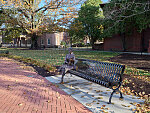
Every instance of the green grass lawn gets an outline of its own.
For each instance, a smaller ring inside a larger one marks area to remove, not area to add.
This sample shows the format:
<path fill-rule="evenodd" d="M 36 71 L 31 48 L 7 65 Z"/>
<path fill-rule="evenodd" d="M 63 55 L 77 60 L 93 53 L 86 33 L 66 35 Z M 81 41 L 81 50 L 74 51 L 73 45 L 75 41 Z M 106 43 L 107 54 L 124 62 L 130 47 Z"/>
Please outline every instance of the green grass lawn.
<path fill-rule="evenodd" d="M 5 48 L 1 48 L 0 50 L 9 50 L 9 52 L 10 54 L 20 56 L 26 58 L 30 58 L 35 59 L 42 62 L 54 65 L 62 65 L 63 61 L 64 63 L 65 57 L 65 55 L 69 52 L 66 50 L 60 50 L 53 48 L 46 50 L 31 50 L 19 49 Z M 117 55 L 118 55 L 118 53 L 108 52 L 92 51 L 74 51 L 74 53 L 77 58 L 81 58 L 90 59 L 101 61 L 106 61 L 108 58 L 113 57 Z"/>
<path fill-rule="evenodd" d="M 23 49 L 17 48 L 0 48 L 0 50 L 9 50 L 9 53 L 12 55 L 20 56 L 24 58 L 29 58 L 37 60 L 40 62 L 45 63 L 51 65 L 62 65 L 65 59 L 65 55 L 69 52 L 66 50 L 61 50 L 53 48 L 50 48 L 46 50 L 29 50 L 22 48 Z M 81 51 L 74 51 L 75 56 L 78 58 L 91 59 L 91 60 L 104 61 L 108 62 L 107 60 L 112 57 L 119 55 L 119 53 L 115 52 L 110 52 L 94 51 L 83 51 L 79 50 Z M 133 68 L 129 67 L 126 66 L 125 74 L 129 74 L 144 75 L 150 75 L 150 73 L 146 71 Z"/>

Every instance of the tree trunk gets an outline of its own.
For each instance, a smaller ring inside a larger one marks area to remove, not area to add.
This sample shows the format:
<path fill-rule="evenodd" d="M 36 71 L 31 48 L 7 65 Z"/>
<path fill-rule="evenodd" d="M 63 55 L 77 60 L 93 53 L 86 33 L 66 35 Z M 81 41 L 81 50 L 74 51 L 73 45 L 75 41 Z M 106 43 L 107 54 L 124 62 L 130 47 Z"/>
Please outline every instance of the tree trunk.
<path fill-rule="evenodd" d="M 94 47 L 94 43 L 96 40 L 92 38 L 91 38 L 90 42 L 93 50 L 96 49 Z"/>
<path fill-rule="evenodd" d="M 145 38 L 144 33 L 145 30 L 144 29 L 141 33 L 141 55 L 143 51 L 144 53 L 146 51 L 144 47 L 144 36 Z"/>
<path fill-rule="evenodd" d="M 31 44 L 31 49 L 38 49 L 39 45 L 38 47 L 38 35 L 37 37 L 36 33 L 33 33 L 31 37 L 31 41 L 32 39 Z"/>
<path fill-rule="evenodd" d="M 123 50 L 125 53 L 126 49 L 126 42 L 125 37 L 125 33 L 122 33 L 120 34 L 122 41 Z"/>
<path fill-rule="evenodd" d="M 22 42 L 21 37 L 19 41 L 20 47 L 22 47 L 21 44 Z"/>

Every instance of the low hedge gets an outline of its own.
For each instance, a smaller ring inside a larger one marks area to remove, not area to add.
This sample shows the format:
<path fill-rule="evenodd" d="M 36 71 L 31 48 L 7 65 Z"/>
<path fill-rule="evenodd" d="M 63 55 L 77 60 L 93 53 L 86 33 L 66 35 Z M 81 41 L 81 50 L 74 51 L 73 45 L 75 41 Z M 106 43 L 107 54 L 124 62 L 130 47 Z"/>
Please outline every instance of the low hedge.
<path fill-rule="evenodd" d="M 0 50 L 0 54 L 9 54 L 9 51 L 7 50 Z"/>

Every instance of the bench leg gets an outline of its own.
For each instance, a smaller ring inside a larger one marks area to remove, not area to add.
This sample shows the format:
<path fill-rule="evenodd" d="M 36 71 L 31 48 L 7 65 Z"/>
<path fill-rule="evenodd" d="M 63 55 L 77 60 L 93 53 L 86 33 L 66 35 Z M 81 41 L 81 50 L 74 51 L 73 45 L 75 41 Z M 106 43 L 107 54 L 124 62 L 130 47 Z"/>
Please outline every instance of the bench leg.
<path fill-rule="evenodd" d="M 122 93 L 120 92 L 122 91 L 119 91 L 121 100 L 123 97 Z"/>
<path fill-rule="evenodd" d="M 110 97 L 109 100 L 108 104 L 111 104 L 111 100 L 113 95 L 116 91 L 119 91 L 121 100 L 123 97 L 122 93 L 120 92 L 122 91 L 117 90 L 113 90 L 113 92 L 112 92 Z"/>
<path fill-rule="evenodd" d="M 113 95 L 116 91 L 117 90 L 113 90 L 113 92 L 112 92 L 110 97 L 109 100 L 108 104 L 111 104 L 111 100 Z"/>

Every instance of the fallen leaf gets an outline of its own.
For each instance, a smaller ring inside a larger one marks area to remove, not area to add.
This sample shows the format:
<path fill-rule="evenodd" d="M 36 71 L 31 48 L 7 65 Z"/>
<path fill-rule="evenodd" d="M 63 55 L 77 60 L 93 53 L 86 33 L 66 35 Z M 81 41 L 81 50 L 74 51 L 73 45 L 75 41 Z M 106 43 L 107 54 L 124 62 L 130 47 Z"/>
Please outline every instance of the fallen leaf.
<path fill-rule="evenodd" d="M 92 88 L 89 88 L 89 90 L 92 90 Z"/>
<path fill-rule="evenodd" d="M 18 106 L 22 106 L 24 104 L 20 103 L 19 102 Z"/>
<path fill-rule="evenodd" d="M 91 103 L 86 103 L 87 106 L 92 106 Z"/>
<path fill-rule="evenodd" d="M 122 104 L 120 104 L 124 107 L 128 107 L 126 105 Z"/>
<path fill-rule="evenodd" d="M 107 110 L 110 108 L 105 108 Z"/>
<path fill-rule="evenodd" d="M 59 99 L 60 99 L 60 97 L 56 97 Z"/>
<path fill-rule="evenodd" d="M 103 99 L 103 97 L 98 97 L 95 99 Z"/>
<path fill-rule="evenodd" d="M 52 101 L 48 100 L 46 101 L 49 103 Z"/>
<path fill-rule="evenodd" d="M 32 112 L 33 111 L 38 111 L 38 109 L 33 108 Z"/>
<path fill-rule="evenodd" d="M 140 104 L 136 104 L 137 107 L 141 107 L 141 105 Z"/>
<path fill-rule="evenodd" d="M 104 96 L 101 94 L 99 94 L 99 96 Z"/>
<path fill-rule="evenodd" d="M 112 91 L 110 90 L 105 90 L 108 91 Z"/>
<path fill-rule="evenodd" d="M 102 105 L 104 107 L 107 105 Z"/>
<path fill-rule="evenodd" d="M 25 94 L 26 94 L 26 92 L 22 93 Z"/>
<path fill-rule="evenodd" d="M 96 90 L 95 89 L 96 93 L 103 92 L 101 90 Z"/>
<path fill-rule="evenodd" d="M 123 101 L 123 98 L 119 98 L 119 100 Z"/>
<path fill-rule="evenodd" d="M 44 91 L 47 92 L 46 88 Z"/>
<path fill-rule="evenodd" d="M 131 105 L 126 106 L 129 107 L 131 107 Z"/>

